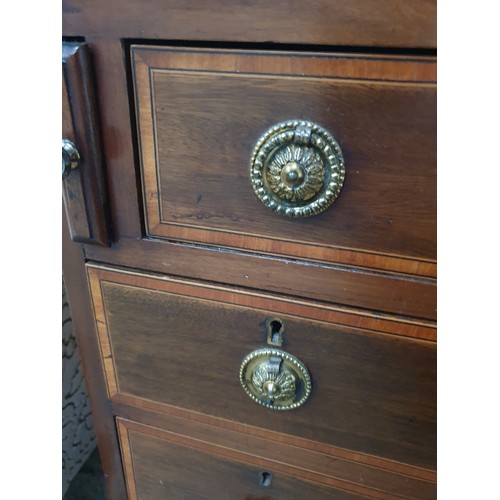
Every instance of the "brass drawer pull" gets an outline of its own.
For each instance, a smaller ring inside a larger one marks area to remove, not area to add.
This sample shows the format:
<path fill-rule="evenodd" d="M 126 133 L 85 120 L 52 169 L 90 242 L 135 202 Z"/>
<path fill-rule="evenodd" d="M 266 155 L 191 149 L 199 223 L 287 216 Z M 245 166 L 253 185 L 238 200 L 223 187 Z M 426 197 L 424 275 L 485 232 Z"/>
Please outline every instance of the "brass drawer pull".
<path fill-rule="evenodd" d="M 268 408 L 276 410 L 289 410 L 297 408 L 304 404 L 311 392 L 311 378 L 305 365 L 296 357 L 278 349 L 261 348 L 252 352 L 243 359 L 240 369 L 240 381 L 247 395 L 256 402 Z"/>
<path fill-rule="evenodd" d="M 67 139 L 62 139 L 62 178 L 65 179 L 70 173 L 74 169 L 78 167 L 80 160 L 80 155 L 74 143 Z"/>
<path fill-rule="evenodd" d="M 338 196 L 343 185 L 345 174 L 344 160 L 340 146 L 329 132 L 320 126 L 309 121 L 293 120 L 274 125 L 259 139 L 253 151 L 250 164 L 250 176 L 255 193 L 264 204 L 276 212 L 291 217 L 305 217 L 319 214 L 328 208 Z"/>

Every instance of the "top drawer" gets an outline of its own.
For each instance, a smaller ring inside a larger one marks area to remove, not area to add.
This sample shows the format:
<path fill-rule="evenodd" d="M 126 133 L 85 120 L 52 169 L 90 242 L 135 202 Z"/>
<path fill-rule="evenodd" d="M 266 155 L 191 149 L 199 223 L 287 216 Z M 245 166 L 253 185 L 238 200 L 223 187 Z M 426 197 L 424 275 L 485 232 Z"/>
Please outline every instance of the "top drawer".
<path fill-rule="evenodd" d="M 138 125 L 146 232 L 148 236 L 229 247 L 320 262 L 338 263 L 426 276 L 435 276 L 436 210 L 436 112 L 435 61 L 431 58 L 407 58 L 288 53 L 132 47 L 134 87 Z M 264 205 L 254 193 L 249 168 L 252 152 L 259 138 L 275 124 L 291 120 L 306 120 L 319 125 L 332 134 L 342 149 L 345 166 L 345 180 L 339 196 L 327 210 L 311 217 L 293 218 L 275 213 Z"/>

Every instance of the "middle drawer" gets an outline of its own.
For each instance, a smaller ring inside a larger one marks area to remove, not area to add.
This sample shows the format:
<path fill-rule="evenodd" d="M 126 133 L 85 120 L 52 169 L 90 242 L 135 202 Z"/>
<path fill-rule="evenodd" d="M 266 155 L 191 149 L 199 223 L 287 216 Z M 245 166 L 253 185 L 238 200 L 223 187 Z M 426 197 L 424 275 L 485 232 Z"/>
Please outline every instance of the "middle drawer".
<path fill-rule="evenodd" d="M 192 412 L 192 417 L 206 415 L 220 424 L 230 422 L 268 431 L 276 438 L 276 433 L 287 435 L 290 443 L 307 440 L 377 456 L 427 469 L 435 469 L 435 432 L 436 416 L 435 383 L 436 354 L 433 327 L 351 312 L 329 306 L 156 276 L 90 266 L 88 271 L 97 324 L 100 347 L 110 398 L 164 412 L 177 408 Z M 239 380 L 240 367 L 244 358 L 255 350 L 268 347 L 269 332 L 272 338 L 281 335 L 284 344 L 278 348 L 300 359 L 309 372 L 312 385 L 311 394 L 302 407 L 288 411 L 275 411 L 256 404 L 245 392 Z"/>

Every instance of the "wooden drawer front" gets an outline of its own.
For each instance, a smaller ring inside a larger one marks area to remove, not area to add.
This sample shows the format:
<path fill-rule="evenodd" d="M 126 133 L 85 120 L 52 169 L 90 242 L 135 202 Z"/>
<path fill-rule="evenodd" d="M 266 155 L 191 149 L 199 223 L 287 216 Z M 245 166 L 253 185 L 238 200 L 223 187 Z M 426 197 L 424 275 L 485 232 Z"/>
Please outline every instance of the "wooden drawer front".
<path fill-rule="evenodd" d="M 192 241 L 323 262 L 334 262 L 429 276 L 435 276 L 436 210 L 436 115 L 435 61 L 431 58 L 405 58 L 291 53 L 227 51 L 132 47 L 134 89 L 137 111 L 146 232 L 151 237 Z M 277 123 L 294 119 L 305 119 L 319 124 L 333 134 L 343 150 L 346 168 L 345 182 L 339 197 L 326 212 L 311 217 L 292 219 L 272 212 L 254 194 L 249 175 L 249 163 L 254 145 L 266 130 Z"/>
<path fill-rule="evenodd" d="M 152 39 L 245 42 L 307 44 L 367 47 L 387 47 L 436 48 L 437 0 L 420 0 L 417 5 L 411 0 L 316 0 L 308 2 L 297 0 L 271 2 L 264 0 L 254 0 L 250 3 L 242 1 L 213 0 L 202 2 L 188 2 L 176 0 L 149 0 L 147 6 L 140 0 L 110 0 L 100 3 L 98 9 L 92 0 L 63 0 L 63 31 L 66 36 L 101 36 L 125 39 Z"/>
<path fill-rule="evenodd" d="M 249 485 L 261 487 L 262 477 L 261 472 L 271 473 L 274 477 L 271 487 L 267 494 L 271 493 L 273 498 L 283 493 L 283 480 L 292 476 L 301 480 L 295 483 L 301 493 L 305 493 L 303 480 L 313 482 L 318 489 L 317 494 L 324 494 L 325 490 L 338 499 L 333 493 L 351 498 L 347 493 L 360 495 L 364 498 L 402 498 L 419 500 L 436 498 L 436 479 L 422 469 L 418 469 L 419 477 L 410 477 L 400 463 L 391 470 L 387 469 L 382 462 L 366 464 L 347 458 L 341 454 L 333 454 L 320 450 L 311 450 L 284 443 L 283 440 L 275 441 L 247 433 L 244 427 L 234 430 L 218 427 L 205 422 L 196 422 L 191 418 L 160 414 L 156 412 L 149 412 L 122 404 L 114 404 L 114 410 L 121 416 L 117 418 L 118 429 L 122 445 L 122 454 L 129 485 L 135 485 L 130 470 L 137 470 L 133 463 L 130 446 L 131 431 L 135 432 L 138 437 L 152 437 L 197 450 L 205 454 L 253 467 L 250 481 L 241 480 L 237 488 L 239 492 Z M 219 475 L 218 483 L 220 490 L 225 488 Z M 323 487 L 335 488 L 334 491 Z M 137 456 L 137 447 L 133 453 Z"/>
<path fill-rule="evenodd" d="M 101 349 L 110 397 L 163 412 L 178 408 L 276 433 L 377 456 L 428 469 L 435 468 L 436 424 L 435 377 L 436 355 L 434 342 L 386 334 L 393 333 L 431 339 L 435 333 L 432 327 L 346 313 L 329 307 L 169 279 L 92 267 L 88 269 Z M 257 405 L 244 393 L 238 378 L 240 363 L 247 354 L 265 345 L 267 336 L 262 324 L 270 317 L 280 317 L 285 327 L 283 350 L 299 357 L 309 370 L 312 378 L 312 395 L 302 408 L 291 411 L 277 412 Z"/>
<path fill-rule="evenodd" d="M 301 499 L 305 498 L 324 499 L 356 499 L 367 498 L 360 495 L 304 481 L 276 471 L 273 464 L 260 459 L 261 466 L 249 465 L 246 461 L 255 462 L 256 457 L 236 453 L 236 460 L 226 458 L 228 450 L 205 442 L 125 420 L 117 419 L 128 491 L 130 500 L 170 498 L 175 499 L 224 499 L 233 500 L 237 498 L 248 499 Z"/>

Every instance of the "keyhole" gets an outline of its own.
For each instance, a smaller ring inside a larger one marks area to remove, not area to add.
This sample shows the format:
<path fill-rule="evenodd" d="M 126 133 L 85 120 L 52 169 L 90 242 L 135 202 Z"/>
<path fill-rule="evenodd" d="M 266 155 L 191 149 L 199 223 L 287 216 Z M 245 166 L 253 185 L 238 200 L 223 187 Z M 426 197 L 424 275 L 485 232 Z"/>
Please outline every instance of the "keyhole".
<path fill-rule="evenodd" d="M 271 330 L 272 342 L 274 343 L 278 343 L 280 339 L 280 334 L 282 327 L 282 325 L 280 321 L 274 320 L 270 323 Z"/>
<path fill-rule="evenodd" d="M 271 473 L 267 472 L 261 472 L 261 483 L 262 487 L 269 488 L 271 485 L 272 480 L 273 476 Z"/>
<path fill-rule="evenodd" d="M 285 329 L 282 321 L 278 318 L 270 318 L 266 321 L 268 334 L 267 339 L 267 343 L 270 345 L 282 347 L 283 343 L 283 334 Z"/>

